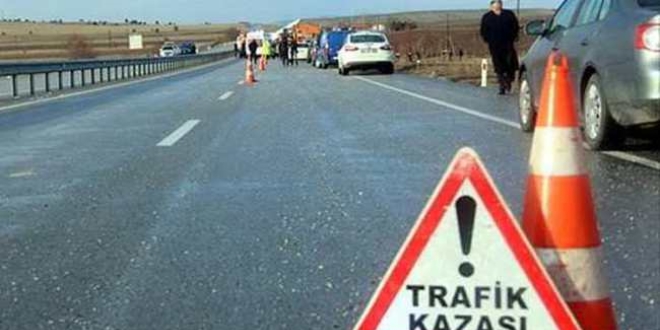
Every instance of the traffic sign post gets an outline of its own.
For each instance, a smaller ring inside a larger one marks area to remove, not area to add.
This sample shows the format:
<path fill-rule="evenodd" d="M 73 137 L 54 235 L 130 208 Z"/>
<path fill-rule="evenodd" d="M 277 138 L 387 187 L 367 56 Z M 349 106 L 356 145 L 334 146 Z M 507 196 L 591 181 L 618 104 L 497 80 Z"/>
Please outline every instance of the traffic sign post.
<path fill-rule="evenodd" d="M 579 330 L 578 325 L 539 261 L 475 152 L 470 149 L 461 149 L 414 226 L 356 326 L 355 330 Z"/>

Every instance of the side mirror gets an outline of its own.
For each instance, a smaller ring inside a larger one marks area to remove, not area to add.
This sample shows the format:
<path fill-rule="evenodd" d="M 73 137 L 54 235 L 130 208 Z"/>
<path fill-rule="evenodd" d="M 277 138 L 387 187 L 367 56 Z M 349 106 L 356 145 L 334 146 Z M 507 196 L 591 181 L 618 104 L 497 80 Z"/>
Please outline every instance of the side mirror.
<path fill-rule="evenodd" d="M 545 21 L 543 20 L 533 20 L 526 24 L 525 29 L 525 33 L 530 36 L 540 36 L 545 34 L 547 30 Z"/>

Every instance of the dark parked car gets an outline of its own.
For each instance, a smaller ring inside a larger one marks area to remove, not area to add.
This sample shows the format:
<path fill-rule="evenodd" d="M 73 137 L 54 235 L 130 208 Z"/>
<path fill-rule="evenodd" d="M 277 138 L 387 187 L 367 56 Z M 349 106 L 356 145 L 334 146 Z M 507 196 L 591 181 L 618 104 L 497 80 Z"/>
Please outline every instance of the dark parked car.
<path fill-rule="evenodd" d="M 622 141 L 626 127 L 649 127 L 656 130 L 660 121 L 660 0 L 565 0 L 550 21 L 532 21 L 525 26 L 526 34 L 539 37 L 521 63 L 520 90 L 520 122 L 523 130 L 532 132 L 547 58 L 553 50 L 558 50 L 567 57 L 571 68 L 571 76 L 576 97 L 576 107 L 580 112 L 585 140 L 591 149 L 602 149 Z"/>
<path fill-rule="evenodd" d="M 197 49 L 195 43 L 191 42 L 183 42 L 179 47 L 181 51 L 181 55 L 192 55 L 197 53 Z"/>
<path fill-rule="evenodd" d="M 352 32 L 348 30 L 331 30 L 329 31 L 325 31 L 321 34 L 318 47 L 315 55 L 316 59 L 314 65 L 320 68 L 326 68 L 331 65 L 337 65 L 338 61 L 338 52 L 343 46 L 347 36 Z"/>

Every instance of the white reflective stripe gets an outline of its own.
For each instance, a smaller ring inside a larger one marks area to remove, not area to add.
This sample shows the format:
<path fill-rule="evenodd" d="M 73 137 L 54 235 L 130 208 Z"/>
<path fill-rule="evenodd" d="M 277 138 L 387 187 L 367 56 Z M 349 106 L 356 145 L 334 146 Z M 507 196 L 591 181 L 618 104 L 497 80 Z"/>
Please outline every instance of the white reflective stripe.
<path fill-rule="evenodd" d="M 555 284 L 558 290 L 567 302 L 580 302 L 601 300 L 609 297 L 609 293 L 608 284 L 601 270 L 602 264 L 602 252 L 600 247 L 596 248 L 576 249 L 535 249 L 538 255 Z"/>
<path fill-rule="evenodd" d="M 582 139 L 580 131 L 576 128 L 565 127 L 537 127 L 534 134 L 533 143 L 530 160 L 530 173 L 534 175 L 545 176 L 573 176 L 587 173 L 585 166 L 584 152 L 582 148 Z"/>

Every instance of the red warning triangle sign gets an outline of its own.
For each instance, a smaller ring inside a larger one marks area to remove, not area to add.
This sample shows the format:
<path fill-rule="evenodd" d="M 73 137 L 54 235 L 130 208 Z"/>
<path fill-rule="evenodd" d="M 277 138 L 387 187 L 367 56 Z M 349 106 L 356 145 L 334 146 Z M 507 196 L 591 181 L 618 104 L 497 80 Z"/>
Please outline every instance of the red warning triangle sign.
<path fill-rule="evenodd" d="M 466 148 L 459 151 L 410 233 L 357 324 L 354 330 L 580 330 L 578 325 L 535 254 L 477 155 L 473 150 Z"/>

